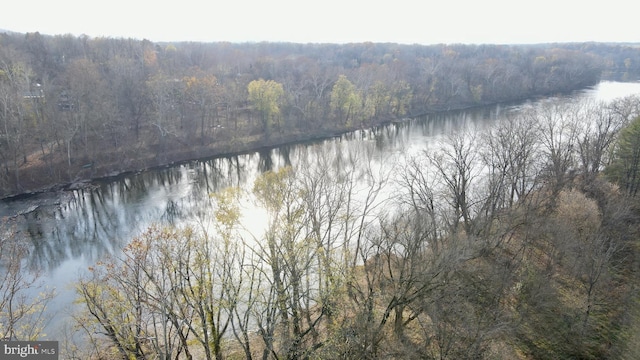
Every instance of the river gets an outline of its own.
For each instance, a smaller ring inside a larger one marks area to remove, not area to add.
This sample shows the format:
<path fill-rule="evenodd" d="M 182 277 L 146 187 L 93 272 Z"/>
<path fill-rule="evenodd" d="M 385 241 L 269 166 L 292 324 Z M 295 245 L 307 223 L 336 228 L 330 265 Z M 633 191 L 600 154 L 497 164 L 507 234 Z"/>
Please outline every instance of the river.
<path fill-rule="evenodd" d="M 426 116 L 372 129 L 358 131 L 326 140 L 295 144 L 233 156 L 190 161 L 175 165 L 92 182 L 89 188 L 52 194 L 42 194 L 25 199 L 0 202 L 0 217 L 8 216 L 19 219 L 18 231 L 29 238 L 33 245 L 26 267 L 42 271 L 44 283 L 56 286 L 58 295 L 48 309 L 57 316 L 49 325 L 47 333 L 54 334 L 76 296 L 70 286 L 85 269 L 107 254 L 117 252 L 134 236 L 154 223 L 166 223 L 178 225 L 193 222 L 202 222 L 212 211 L 210 194 L 230 186 L 240 187 L 249 190 L 258 173 L 286 165 L 296 165 L 302 159 L 312 158 L 321 151 L 338 157 L 351 152 L 363 152 L 380 166 L 423 148 L 444 132 L 465 124 L 488 125 L 519 109 L 524 103 L 507 105 L 503 104 L 462 111 L 456 111 Z M 640 82 L 602 82 L 596 86 L 559 97 L 567 101 L 580 100 L 608 101 L 633 94 L 640 94 Z M 249 201 L 244 205 L 245 221 L 259 224 L 260 214 Z M 546 99 L 528 101 L 534 105 Z"/>

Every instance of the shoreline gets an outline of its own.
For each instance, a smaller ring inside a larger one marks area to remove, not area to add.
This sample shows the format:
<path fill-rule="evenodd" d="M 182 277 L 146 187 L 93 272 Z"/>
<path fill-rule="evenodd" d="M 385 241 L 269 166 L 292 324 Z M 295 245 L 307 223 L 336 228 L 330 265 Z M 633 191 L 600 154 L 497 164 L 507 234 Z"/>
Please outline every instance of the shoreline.
<path fill-rule="evenodd" d="M 538 99 L 544 97 L 566 94 L 586 89 L 598 83 L 562 93 L 546 94 L 536 94 L 525 98 L 479 104 L 461 105 L 444 109 L 428 109 L 400 118 L 389 118 L 373 120 L 365 126 L 353 126 L 341 129 L 324 129 L 312 134 L 291 133 L 274 135 L 269 139 L 260 138 L 237 144 L 237 139 L 228 140 L 221 146 L 206 147 L 171 153 L 171 152 L 162 155 L 169 160 L 153 163 L 157 158 L 138 158 L 134 162 L 148 165 L 144 166 L 113 170 L 109 170 L 109 164 L 100 171 L 96 171 L 99 175 L 89 176 L 79 176 L 72 181 L 55 183 L 18 193 L 10 194 L 0 197 L 0 203 L 7 203 L 28 200 L 36 196 L 91 188 L 95 182 L 103 181 L 133 174 L 165 168 L 187 163 L 193 161 L 199 161 L 217 158 L 236 156 L 272 149 L 283 146 L 318 141 L 324 141 L 358 131 L 367 130 L 396 123 L 401 123 L 425 116 L 476 109 L 485 107 L 519 103 L 524 101 Z M 222 150 L 223 147 L 231 147 L 231 150 Z"/>

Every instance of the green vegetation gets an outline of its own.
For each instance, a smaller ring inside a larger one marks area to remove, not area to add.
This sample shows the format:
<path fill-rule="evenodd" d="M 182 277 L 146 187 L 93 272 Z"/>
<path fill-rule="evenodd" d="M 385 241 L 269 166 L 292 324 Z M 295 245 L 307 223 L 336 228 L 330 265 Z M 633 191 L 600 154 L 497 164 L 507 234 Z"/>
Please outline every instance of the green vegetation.
<path fill-rule="evenodd" d="M 640 188 L 640 118 L 637 118 L 627 127 L 621 131 L 614 152 L 614 160 L 611 165 L 607 169 L 607 174 L 611 180 L 617 183 L 630 194 L 635 196 Z"/>
<path fill-rule="evenodd" d="M 332 110 L 336 113 L 336 121 L 346 124 L 347 126 L 353 123 L 353 118 L 358 116 L 362 104 L 362 100 L 355 87 L 344 75 L 340 75 L 332 88 L 330 105 Z"/>
<path fill-rule="evenodd" d="M 280 124 L 280 106 L 284 93 L 283 85 L 272 80 L 266 81 L 262 79 L 251 81 L 248 85 L 248 99 L 254 106 L 261 117 L 265 135 L 268 137 L 274 125 L 281 131 L 282 131 Z"/>

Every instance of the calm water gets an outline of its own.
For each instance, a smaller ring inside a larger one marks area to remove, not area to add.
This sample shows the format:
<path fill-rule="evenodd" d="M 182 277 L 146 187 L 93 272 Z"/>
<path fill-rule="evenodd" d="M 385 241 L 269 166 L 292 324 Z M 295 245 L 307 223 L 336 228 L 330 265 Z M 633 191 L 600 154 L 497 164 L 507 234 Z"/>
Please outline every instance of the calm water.
<path fill-rule="evenodd" d="M 0 202 L 0 217 L 13 215 L 26 209 L 35 210 L 18 216 L 22 220 L 19 231 L 33 241 L 33 250 L 27 267 L 44 270 L 46 283 L 56 286 L 59 294 L 50 309 L 59 313 L 47 333 L 54 334 L 51 328 L 59 325 L 64 316 L 64 310 L 72 303 L 75 294 L 67 287 L 83 270 L 107 254 L 119 251 L 127 241 L 153 223 L 184 224 L 194 222 L 204 223 L 213 206 L 208 195 L 231 185 L 250 190 L 254 180 L 259 173 L 286 165 L 295 165 L 304 160 L 312 160 L 322 152 L 338 159 L 356 156 L 369 158 L 371 163 L 381 168 L 388 167 L 406 155 L 423 149 L 444 132 L 467 124 L 488 125 L 512 112 L 516 112 L 523 104 L 513 105 L 501 105 L 428 116 L 369 130 L 355 132 L 339 137 L 311 143 L 297 144 L 236 156 L 195 161 L 155 170 L 95 182 L 93 188 L 58 194 L 47 194 L 21 201 Z M 632 94 L 640 94 L 640 83 L 602 82 L 597 86 L 560 98 L 568 101 L 577 99 L 606 101 Z M 262 214 L 247 200 L 244 204 L 244 221 L 259 229 Z"/>

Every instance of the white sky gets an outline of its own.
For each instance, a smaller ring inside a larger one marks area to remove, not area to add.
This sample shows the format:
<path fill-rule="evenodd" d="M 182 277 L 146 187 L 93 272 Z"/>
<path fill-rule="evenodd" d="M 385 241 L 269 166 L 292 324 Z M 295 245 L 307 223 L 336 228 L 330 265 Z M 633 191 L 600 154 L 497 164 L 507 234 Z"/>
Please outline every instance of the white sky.
<path fill-rule="evenodd" d="M 320 1 L 288 0 L 182 0 L 169 2 L 161 0 L 9 0 L 2 7 L 0 15 L 0 29 L 22 32 L 38 32 L 49 35 L 64 34 L 134 38 L 155 41 L 224 41 L 237 42 L 280 41 L 304 43 L 382 42 L 429 44 L 442 43 L 486 43 L 495 44 L 599 41 L 597 42 L 640 42 L 637 10 L 633 0 L 538 0 L 534 1 L 502 0 L 399 0 L 377 1 L 324 0 Z"/>

